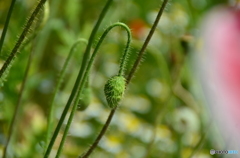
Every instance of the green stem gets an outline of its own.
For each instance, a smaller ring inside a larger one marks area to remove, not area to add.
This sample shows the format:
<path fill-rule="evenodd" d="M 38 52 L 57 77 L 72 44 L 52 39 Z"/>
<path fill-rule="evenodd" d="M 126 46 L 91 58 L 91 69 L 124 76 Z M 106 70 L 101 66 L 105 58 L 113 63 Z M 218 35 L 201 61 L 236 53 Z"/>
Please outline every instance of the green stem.
<path fill-rule="evenodd" d="M 17 122 L 17 118 L 19 114 L 20 106 L 20 105 L 22 101 L 23 92 L 25 88 L 26 83 L 29 72 L 30 66 L 32 62 L 32 57 L 33 51 L 32 49 L 29 55 L 28 61 L 24 76 L 23 81 L 21 86 L 19 95 L 18 99 L 17 104 L 14 111 L 13 118 L 11 121 L 9 130 L 7 140 L 6 145 L 3 151 L 3 158 L 6 158 L 9 144 L 11 140 L 13 134 L 14 126 Z M 42 28 L 39 28 L 40 25 L 44 26 L 46 19 L 45 21 L 41 20 L 35 28 L 34 34 L 32 34 L 31 39 L 31 41 L 34 40 L 37 34 L 40 30 Z M 21 50 L 30 43 L 30 39 L 27 43 L 26 40 L 22 44 L 19 49 Z M 46 17 L 45 13 L 44 12 L 44 17 Z M 33 50 L 33 45 L 32 48 Z"/>
<path fill-rule="evenodd" d="M 20 47 L 27 35 L 34 21 L 34 20 L 37 16 L 40 10 L 43 6 L 46 1 L 47 0 L 40 0 L 37 6 L 30 17 L 25 26 L 22 33 L 18 39 L 17 42 L 14 47 L 7 59 L 2 67 L 0 71 L 0 78 L 2 78 L 4 73 L 9 67 L 10 64 L 11 66 L 12 61 L 15 59 L 18 52 L 19 47 Z"/>
<path fill-rule="evenodd" d="M 87 46 L 83 57 L 82 62 L 81 68 L 79 74 L 83 74 L 87 65 L 88 61 L 90 57 L 90 53 L 93 42 L 94 42 L 95 36 L 101 23 L 107 12 L 113 0 L 108 0 L 101 13 L 95 26 L 92 31 L 88 41 L 89 41 L 88 45 Z M 81 79 L 80 77 L 79 82 L 81 81 L 82 77 L 81 75 Z"/>
<path fill-rule="evenodd" d="M 7 138 L 6 145 L 3 151 L 3 158 L 7 158 L 7 153 L 9 145 L 10 142 L 13 134 L 14 128 L 17 122 L 17 119 L 19 114 L 20 106 L 22 101 L 23 91 L 24 91 L 27 80 L 27 79 L 29 72 L 30 66 L 32 62 L 32 55 L 33 51 L 31 51 L 29 55 L 27 66 L 25 72 L 23 79 L 23 80 L 19 94 L 19 95 L 18 99 L 17 104 L 14 110 L 13 119 L 11 121 L 9 130 Z"/>
<path fill-rule="evenodd" d="M 124 74 L 125 69 L 128 56 L 128 53 L 127 53 L 130 47 L 130 45 L 132 38 L 130 29 L 126 25 L 122 23 L 123 24 L 118 23 L 118 25 L 124 27 L 126 29 L 127 33 L 128 39 L 124 52 L 122 59 L 121 57 L 120 66 L 119 72 L 118 74 L 119 76 L 123 76 Z"/>
<path fill-rule="evenodd" d="M 144 44 L 138 55 L 138 57 L 128 76 L 126 86 L 127 88 L 127 86 L 130 82 L 132 78 L 132 77 L 136 70 L 140 62 L 144 52 L 154 32 L 159 21 L 163 11 L 166 5 L 168 0 L 164 0 L 164 1 L 160 10 L 156 18 L 153 26 L 150 31 Z M 105 133 L 107 129 L 110 124 L 113 117 L 115 113 L 116 109 L 115 108 L 111 110 L 110 115 L 109 115 L 107 120 L 100 133 L 96 139 L 93 144 L 89 149 L 84 155 L 79 157 L 80 158 L 87 158 L 97 146 L 102 137 Z"/>
<path fill-rule="evenodd" d="M 44 10 L 40 10 L 40 12 L 39 14 L 41 14 L 37 17 L 35 18 L 38 19 L 38 20 L 35 27 L 36 28 L 35 30 L 37 31 L 32 32 L 23 42 L 19 49 L 19 51 L 23 51 L 21 50 L 25 48 L 24 47 L 28 45 L 38 34 L 43 28 L 46 24 L 47 21 L 49 17 L 49 1 L 46 1 L 44 5 Z"/>
<path fill-rule="evenodd" d="M 127 82 L 128 84 L 131 80 L 139 65 L 146 49 L 148 44 L 149 44 L 150 41 L 154 32 L 155 31 L 161 17 L 165 7 L 168 1 L 169 0 L 164 0 L 162 5 L 155 20 L 153 25 L 143 45 L 140 51 L 139 51 L 137 59 L 136 59 L 134 64 L 127 78 Z"/>
<path fill-rule="evenodd" d="M 89 41 L 86 49 L 82 60 L 82 65 L 77 77 L 77 78 L 70 96 L 68 100 L 67 104 L 64 109 L 62 113 L 61 117 L 55 130 L 51 140 L 49 144 L 46 152 L 44 156 L 44 158 L 48 158 L 51 151 L 54 143 L 62 125 L 65 118 L 72 102 L 75 98 L 77 92 L 79 88 L 81 80 L 82 80 L 82 76 L 84 72 L 86 65 L 86 64 L 89 59 L 91 47 L 94 40 L 94 38 L 100 25 L 108 10 L 113 0 L 108 0 L 99 17 L 97 22 L 92 31 L 90 37 L 88 41 Z"/>
<path fill-rule="evenodd" d="M 87 41 L 88 40 L 80 38 L 82 39 L 77 40 L 72 46 L 66 60 L 65 61 L 62 69 L 59 75 L 59 77 L 54 91 L 50 106 L 48 120 L 47 133 L 46 140 L 46 144 L 50 143 L 49 142 L 49 139 L 51 131 L 52 131 L 53 119 L 53 110 L 54 112 L 53 107 L 54 101 L 56 97 L 58 91 L 63 81 L 63 79 L 65 75 L 66 70 L 70 60 L 73 54 L 75 49 L 80 42 L 83 42 L 87 44 Z"/>
<path fill-rule="evenodd" d="M 104 135 L 107 129 L 110 124 L 111 121 L 113 117 L 117 107 L 116 107 L 112 109 L 107 119 L 107 120 L 99 134 L 94 142 L 90 147 L 86 153 L 84 153 L 84 155 L 78 157 L 81 158 L 87 158 L 93 151 L 97 146 L 99 142 Z"/>
<path fill-rule="evenodd" d="M 1 53 L 2 48 L 4 41 L 5 37 L 8 27 L 12 12 L 13 12 L 13 10 L 16 0 L 12 0 L 10 7 L 8 11 L 7 17 L 5 22 L 1 37 L 0 42 L 0 55 Z"/>
<path fill-rule="evenodd" d="M 114 24 L 108 27 L 104 32 L 100 38 L 94 51 L 89 61 L 85 72 L 83 78 L 79 91 L 77 92 L 77 96 L 75 101 L 70 115 L 64 132 L 59 148 L 57 153 L 56 158 L 57 158 L 60 156 L 65 140 L 73 118 L 75 112 L 77 108 L 78 102 L 78 97 L 79 99 L 82 92 L 82 91 L 89 75 L 91 67 L 93 64 L 94 59 L 102 43 L 109 31 L 115 27 L 119 26 L 124 28 L 126 30 L 128 37 L 127 43 L 124 52 L 123 57 L 121 60 L 121 65 L 120 69 L 121 75 L 124 71 L 123 72 L 125 65 L 122 65 L 126 63 L 125 60 L 127 60 L 127 57 L 129 53 L 128 50 L 130 46 L 131 40 L 131 34 L 130 30 L 127 25 L 126 25 L 122 23 L 118 22 Z"/>

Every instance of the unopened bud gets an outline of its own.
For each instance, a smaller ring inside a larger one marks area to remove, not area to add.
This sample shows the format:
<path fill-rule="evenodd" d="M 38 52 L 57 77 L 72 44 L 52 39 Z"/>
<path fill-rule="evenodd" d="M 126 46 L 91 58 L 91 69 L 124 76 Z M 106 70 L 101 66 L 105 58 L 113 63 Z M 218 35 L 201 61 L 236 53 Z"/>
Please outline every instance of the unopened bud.
<path fill-rule="evenodd" d="M 104 90 L 106 98 L 107 101 L 110 108 L 115 108 L 118 104 L 122 98 L 125 90 L 125 86 L 126 82 L 124 77 L 122 76 L 114 76 L 110 78 L 105 85 Z"/>

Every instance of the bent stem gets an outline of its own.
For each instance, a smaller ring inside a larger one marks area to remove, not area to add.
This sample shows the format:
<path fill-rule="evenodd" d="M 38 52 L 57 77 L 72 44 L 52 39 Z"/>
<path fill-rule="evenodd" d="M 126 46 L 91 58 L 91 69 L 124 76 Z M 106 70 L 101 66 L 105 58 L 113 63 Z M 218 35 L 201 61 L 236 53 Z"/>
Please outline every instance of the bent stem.
<path fill-rule="evenodd" d="M 81 74 L 84 74 L 84 72 L 87 66 L 88 61 L 90 57 L 90 53 L 93 42 L 94 42 L 95 36 L 99 27 L 107 12 L 113 0 L 108 0 L 101 13 L 96 24 L 93 29 L 90 36 L 88 41 L 89 41 L 88 45 L 87 46 L 82 60 L 82 64 L 79 72 L 79 76 Z M 77 78 L 80 78 L 76 80 L 80 81 L 78 83 L 78 87 L 79 85 L 79 84 L 82 79 L 82 75 Z"/>
<path fill-rule="evenodd" d="M 100 25 L 108 10 L 113 0 L 108 0 L 101 13 L 95 26 L 94 27 L 92 32 L 88 41 L 88 44 L 86 49 L 82 60 L 82 64 L 80 69 L 76 80 L 72 91 L 67 103 L 63 111 L 57 126 L 52 137 L 47 149 L 46 154 L 45 152 L 44 158 L 48 158 L 51 151 L 54 143 L 62 125 L 65 118 L 72 102 L 76 97 L 76 94 L 79 88 L 81 80 L 82 80 L 82 76 L 84 72 L 86 65 L 89 59 L 91 47 L 94 40 L 94 38 Z"/>
<path fill-rule="evenodd" d="M 28 33 L 33 23 L 35 18 L 36 18 L 39 13 L 40 10 L 43 6 L 46 1 L 47 0 L 40 0 L 38 3 L 38 4 L 30 17 L 25 26 L 22 33 L 18 39 L 16 44 L 15 45 L 13 49 L 5 62 L 0 71 L 0 80 L 2 80 L 3 81 L 5 77 L 4 78 L 4 73 L 9 67 L 14 59 L 15 59 L 18 52 L 19 48 L 22 44 Z"/>
<path fill-rule="evenodd" d="M 145 50 L 155 30 L 157 25 L 159 22 L 161 16 L 166 5 L 168 1 L 169 0 L 164 0 L 164 1 L 155 20 L 153 25 L 142 47 L 134 64 L 134 65 L 131 70 L 127 78 L 126 84 L 126 88 L 130 82 L 133 76 L 137 69 L 138 65 L 139 65 L 142 58 Z M 110 115 L 109 115 L 107 120 L 100 133 L 95 140 L 93 144 L 83 156 L 79 156 L 79 158 L 87 158 L 94 150 L 97 146 L 102 137 L 105 133 L 107 129 L 110 124 L 116 110 L 116 108 L 115 108 L 111 110 Z"/>
<path fill-rule="evenodd" d="M 65 61 L 62 69 L 60 73 L 59 72 L 59 77 L 55 88 L 51 102 L 49 107 L 50 107 L 49 111 L 48 120 L 47 131 L 46 140 L 46 144 L 50 143 L 49 142 L 49 138 L 52 130 L 53 120 L 53 112 L 54 106 L 53 108 L 54 101 L 56 97 L 57 93 L 58 92 L 63 81 L 63 79 L 65 75 L 67 67 L 77 45 L 81 43 L 82 42 L 86 44 L 87 44 L 87 41 L 88 40 L 80 38 L 82 39 L 77 40 L 72 46 L 68 55 Z"/>
<path fill-rule="evenodd" d="M 87 68 L 84 74 L 83 80 L 82 82 L 75 101 L 70 115 L 65 129 L 64 132 L 59 148 L 57 153 L 56 158 L 60 156 L 65 140 L 73 118 L 75 112 L 77 108 L 78 102 L 78 97 L 79 99 L 82 92 L 82 91 L 89 75 L 91 67 L 93 64 L 94 59 L 102 43 L 109 31 L 115 27 L 119 26 L 124 28 L 126 30 L 128 38 L 126 46 L 124 52 L 123 56 L 121 59 L 121 66 L 119 72 L 121 74 L 123 74 L 125 65 L 126 63 L 127 57 L 129 53 L 128 51 L 130 46 L 131 40 L 131 32 L 127 25 L 126 25 L 123 23 L 118 22 L 108 27 L 104 32 L 100 38 L 94 51 L 88 63 Z M 113 113 L 114 115 L 114 112 Z"/>
<path fill-rule="evenodd" d="M 8 27 L 12 12 L 13 12 L 13 10 L 16 0 L 12 0 L 10 7 L 8 11 L 7 17 L 5 22 L 1 37 L 0 42 L 0 55 L 1 53 L 2 48 L 4 41 L 5 37 Z"/>

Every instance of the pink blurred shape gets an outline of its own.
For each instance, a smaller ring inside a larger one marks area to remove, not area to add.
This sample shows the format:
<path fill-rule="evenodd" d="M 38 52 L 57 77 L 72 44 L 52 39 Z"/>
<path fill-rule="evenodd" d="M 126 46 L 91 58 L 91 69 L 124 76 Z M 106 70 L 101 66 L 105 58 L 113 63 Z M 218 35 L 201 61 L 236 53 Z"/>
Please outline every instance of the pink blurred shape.
<path fill-rule="evenodd" d="M 199 65 L 201 72 L 201 77 L 203 81 L 203 85 L 210 107 L 213 118 L 216 122 L 223 136 L 225 141 L 228 149 L 236 150 L 235 149 L 240 151 L 240 11 L 235 8 L 221 7 L 214 8 L 209 14 L 208 13 L 202 23 L 201 34 L 202 45 L 198 54 Z"/>

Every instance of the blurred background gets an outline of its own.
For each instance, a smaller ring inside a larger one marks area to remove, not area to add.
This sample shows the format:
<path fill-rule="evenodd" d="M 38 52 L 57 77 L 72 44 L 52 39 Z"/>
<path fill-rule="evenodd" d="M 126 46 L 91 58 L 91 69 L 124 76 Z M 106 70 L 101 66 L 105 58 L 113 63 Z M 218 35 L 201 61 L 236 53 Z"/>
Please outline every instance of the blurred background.
<path fill-rule="evenodd" d="M 209 10 L 218 5 L 232 6 L 237 2 L 233 0 L 177 0 L 171 0 L 168 4 L 146 52 L 142 63 L 130 84 L 107 132 L 91 157 L 96 158 L 186 158 L 190 157 L 199 158 L 219 157 L 219 155 L 209 155 L 210 149 L 226 149 L 220 133 L 214 122 L 209 119 L 210 115 L 192 58 L 198 45 L 196 38 L 199 34 L 199 24 Z M 20 51 L 21 53 L 15 61 L 3 86 L 0 90 L 0 156 L 4 145 L 9 127 L 18 98 L 29 55 L 32 53 L 32 59 L 26 84 L 23 94 L 20 111 L 9 150 L 10 156 L 15 157 L 42 157 L 46 128 L 48 111 L 54 88 L 60 71 L 71 47 L 78 38 L 88 38 L 105 2 L 101 0 L 49 0 L 48 15 L 41 13 L 39 19 L 49 17 L 34 39 L 29 36 L 30 42 Z M 106 38 L 94 63 L 90 77 L 90 86 L 92 90 L 92 98 L 89 107 L 84 111 L 77 111 L 70 129 L 61 158 L 75 158 L 86 150 L 93 142 L 106 120 L 110 111 L 107 105 L 103 91 L 104 85 L 109 77 L 117 74 L 119 67 L 119 63 L 127 37 L 123 29 L 113 29 Z M 115 0 L 99 29 L 96 40 L 109 25 L 119 21 L 125 23 L 132 29 L 133 41 L 131 45 L 131 53 L 126 71 L 127 75 L 154 21 L 162 1 L 158 0 L 149 1 L 141 0 Z M 27 19 L 38 1 L 27 0 L 23 1 L 17 0 L 14 9 L 0 58 L 0 65 L 2 65 L 11 51 Z M 71 92 L 79 70 L 85 48 L 85 44 L 80 44 L 76 49 L 74 56 L 71 60 L 65 77 L 54 103 L 54 129 Z M 11 0 L 0 0 L 0 32 L 2 31 Z M 54 157 L 61 138 L 60 133 L 50 157 Z"/>

